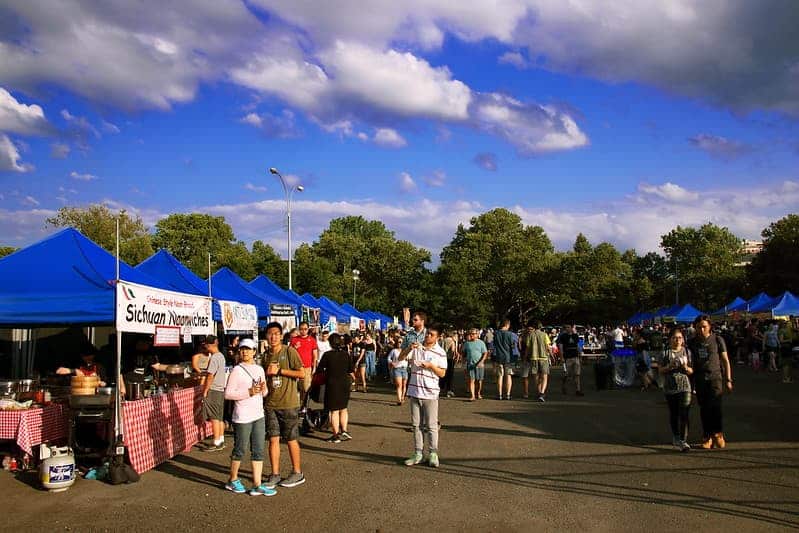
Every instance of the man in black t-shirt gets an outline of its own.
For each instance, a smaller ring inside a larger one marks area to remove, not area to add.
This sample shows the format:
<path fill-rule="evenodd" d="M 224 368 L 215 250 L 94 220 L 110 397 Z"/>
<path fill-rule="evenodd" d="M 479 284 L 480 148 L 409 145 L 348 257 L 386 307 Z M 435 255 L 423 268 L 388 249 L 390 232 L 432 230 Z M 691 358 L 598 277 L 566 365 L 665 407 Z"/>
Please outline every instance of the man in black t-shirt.
<path fill-rule="evenodd" d="M 560 334 L 557 340 L 558 348 L 563 357 L 565 370 L 562 385 L 562 390 L 563 394 L 567 394 L 567 382 L 569 378 L 573 378 L 576 386 L 576 396 L 584 396 L 581 385 L 581 370 L 579 336 L 574 330 L 573 325 L 566 325 L 563 333 Z"/>

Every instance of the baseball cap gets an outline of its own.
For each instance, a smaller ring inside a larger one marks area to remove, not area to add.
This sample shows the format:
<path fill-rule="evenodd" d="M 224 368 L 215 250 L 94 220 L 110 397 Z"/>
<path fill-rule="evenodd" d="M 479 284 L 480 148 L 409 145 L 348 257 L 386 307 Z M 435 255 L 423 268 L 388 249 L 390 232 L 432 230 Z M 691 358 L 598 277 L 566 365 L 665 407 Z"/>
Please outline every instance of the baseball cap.
<path fill-rule="evenodd" d="M 256 345 L 255 340 L 247 338 L 249 339 L 244 339 L 239 343 L 239 347 L 241 348 L 245 348 L 256 349 Z"/>

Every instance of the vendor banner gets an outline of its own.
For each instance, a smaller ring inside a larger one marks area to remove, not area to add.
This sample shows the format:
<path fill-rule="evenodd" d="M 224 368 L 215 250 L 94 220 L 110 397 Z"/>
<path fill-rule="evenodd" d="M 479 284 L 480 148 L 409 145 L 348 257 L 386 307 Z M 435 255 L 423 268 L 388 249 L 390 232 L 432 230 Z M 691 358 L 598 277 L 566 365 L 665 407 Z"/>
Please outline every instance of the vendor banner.
<path fill-rule="evenodd" d="M 277 322 L 281 324 L 283 332 L 286 332 L 297 326 L 295 313 L 293 305 L 283 304 L 270 304 L 270 313 L 269 322 Z"/>
<path fill-rule="evenodd" d="M 179 326 L 181 334 L 204 335 L 213 334 L 213 325 L 210 298 L 163 290 L 120 280 L 116 286 L 116 329 L 121 332 L 155 334 L 157 326 Z"/>
<path fill-rule="evenodd" d="M 336 317 L 334 316 L 330 316 L 327 322 L 323 327 L 323 330 L 330 332 L 328 333 L 333 333 L 337 331 L 337 324 Z"/>
<path fill-rule="evenodd" d="M 258 326 L 257 311 L 256 306 L 249 304 L 244 304 L 233 301 L 218 300 L 221 312 L 223 329 L 226 333 L 229 331 L 257 331 Z"/>
<path fill-rule="evenodd" d="M 356 317 L 352 316 L 350 318 L 350 330 L 354 331 L 358 331 L 360 328 L 360 319 Z"/>
<path fill-rule="evenodd" d="M 320 322 L 320 309 L 302 305 L 301 312 L 301 320 L 308 323 L 312 327 L 319 326 Z"/>

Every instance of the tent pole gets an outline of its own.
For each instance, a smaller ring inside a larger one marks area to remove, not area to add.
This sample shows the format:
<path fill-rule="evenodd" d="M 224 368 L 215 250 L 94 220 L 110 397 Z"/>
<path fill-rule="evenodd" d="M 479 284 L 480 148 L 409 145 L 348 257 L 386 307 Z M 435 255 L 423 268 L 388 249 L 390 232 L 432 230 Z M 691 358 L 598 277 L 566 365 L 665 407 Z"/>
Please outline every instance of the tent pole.
<path fill-rule="evenodd" d="M 121 332 L 116 325 L 115 319 L 116 343 L 116 366 L 115 370 L 117 378 L 115 400 L 115 434 L 116 442 L 119 443 L 122 432 L 121 415 L 122 404 L 121 399 L 122 373 L 121 365 L 122 357 L 122 347 Z M 116 313 L 118 304 L 117 297 L 118 286 L 120 279 L 120 259 L 119 216 L 116 220 L 116 266 L 114 292 L 114 308 Z"/>
<path fill-rule="evenodd" d="M 212 291 L 211 270 L 211 255 L 209 251 L 207 255 L 208 261 L 207 259 L 208 271 L 208 296 L 212 298 Z"/>

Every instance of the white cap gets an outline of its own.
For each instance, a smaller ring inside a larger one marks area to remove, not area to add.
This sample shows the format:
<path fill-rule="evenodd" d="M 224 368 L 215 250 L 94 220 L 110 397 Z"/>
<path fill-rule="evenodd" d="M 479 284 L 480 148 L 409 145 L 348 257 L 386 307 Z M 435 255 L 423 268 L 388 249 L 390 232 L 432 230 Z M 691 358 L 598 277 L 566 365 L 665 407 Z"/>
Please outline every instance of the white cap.
<path fill-rule="evenodd" d="M 255 341 L 252 339 L 247 338 L 242 340 L 239 345 L 240 348 L 244 348 L 257 349 Z"/>

